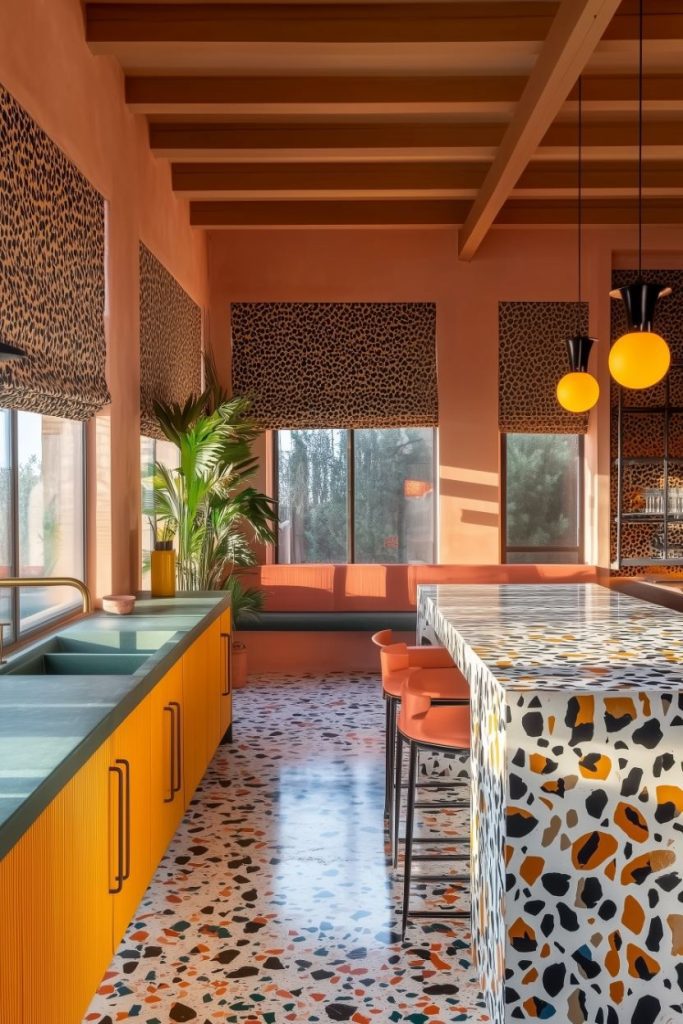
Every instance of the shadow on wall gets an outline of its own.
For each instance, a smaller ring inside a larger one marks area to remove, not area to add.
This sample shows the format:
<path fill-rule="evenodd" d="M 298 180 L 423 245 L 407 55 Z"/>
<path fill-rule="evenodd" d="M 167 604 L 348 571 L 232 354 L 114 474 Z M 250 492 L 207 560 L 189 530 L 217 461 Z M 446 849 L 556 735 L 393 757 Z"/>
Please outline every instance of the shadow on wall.
<path fill-rule="evenodd" d="M 589 565 L 498 564 L 494 565 L 378 565 L 346 564 L 342 565 L 317 564 L 313 565 L 264 565 L 254 570 L 254 582 L 266 591 L 265 609 L 270 612 L 287 611 L 333 612 L 356 611 L 410 611 L 415 609 L 416 589 L 419 584 L 454 583 L 551 583 L 594 581 L 597 577 L 597 568 Z"/>

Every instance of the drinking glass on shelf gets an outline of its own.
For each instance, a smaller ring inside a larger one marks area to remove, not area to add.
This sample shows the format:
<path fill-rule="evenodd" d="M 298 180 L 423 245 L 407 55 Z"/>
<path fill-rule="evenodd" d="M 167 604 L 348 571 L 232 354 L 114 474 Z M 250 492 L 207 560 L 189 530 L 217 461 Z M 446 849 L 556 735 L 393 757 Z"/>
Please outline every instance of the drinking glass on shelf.
<path fill-rule="evenodd" d="M 649 514 L 660 514 L 663 510 L 663 501 L 662 490 L 657 488 L 645 488 L 645 512 Z"/>

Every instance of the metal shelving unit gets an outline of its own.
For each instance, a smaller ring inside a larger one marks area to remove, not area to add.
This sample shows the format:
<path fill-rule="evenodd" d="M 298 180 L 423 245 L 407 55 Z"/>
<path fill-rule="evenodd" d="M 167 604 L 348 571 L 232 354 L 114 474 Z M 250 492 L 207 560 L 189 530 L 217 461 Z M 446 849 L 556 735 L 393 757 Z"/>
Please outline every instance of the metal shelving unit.
<path fill-rule="evenodd" d="M 617 476 L 616 515 L 616 557 L 612 567 L 616 569 L 640 566 L 670 566 L 683 564 L 683 542 L 679 554 L 672 555 L 670 551 L 669 524 L 674 523 L 683 523 L 683 513 L 669 511 L 669 479 L 671 463 L 680 462 L 683 476 L 683 456 L 670 456 L 670 439 L 671 417 L 677 414 L 683 416 L 683 406 L 671 405 L 670 373 L 683 371 L 683 363 L 677 362 L 672 364 L 664 382 L 664 405 L 636 406 L 624 404 L 624 390 L 619 388 L 617 410 L 617 452 L 614 465 Z M 658 513 L 624 510 L 624 470 L 630 465 L 661 465 L 663 485 L 663 511 Z M 632 415 L 662 417 L 662 456 L 623 456 L 625 419 Z M 663 552 L 661 557 L 631 557 L 623 555 L 623 540 L 624 526 L 639 523 L 662 524 Z"/>

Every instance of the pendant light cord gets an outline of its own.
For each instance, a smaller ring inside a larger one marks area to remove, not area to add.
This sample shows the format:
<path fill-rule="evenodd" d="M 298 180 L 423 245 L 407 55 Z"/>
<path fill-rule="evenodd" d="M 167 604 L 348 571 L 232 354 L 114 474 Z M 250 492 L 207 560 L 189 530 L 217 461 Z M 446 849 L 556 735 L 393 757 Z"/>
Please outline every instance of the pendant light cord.
<path fill-rule="evenodd" d="M 576 314 L 576 332 L 577 336 L 582 334 L 581 325 L 582 277 L 582 141 L 582 76 L 578 80 L 578 135 L 577 158 L 577 270 L 578 298 Z"/>
<path fill-rule="evenodd" d="M 638 81 L 639 85 L 638 108 L 638 278 L 642 278 L 642 246 L 643 224 L 643 33 L 643 0 L 639 1 L 639 60 Z"/>

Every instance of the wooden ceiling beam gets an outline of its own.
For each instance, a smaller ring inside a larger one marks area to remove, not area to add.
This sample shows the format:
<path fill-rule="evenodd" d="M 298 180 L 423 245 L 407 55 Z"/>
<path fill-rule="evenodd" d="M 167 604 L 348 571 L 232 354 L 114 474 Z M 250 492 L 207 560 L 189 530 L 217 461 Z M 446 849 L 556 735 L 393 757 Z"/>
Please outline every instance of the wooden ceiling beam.
<path fill-rule="evenodd" d="M 433 42 L 486 43 L 542 42 L 546 38 L 559 4 L 553 0 L 490 0 L 486 4 L 464 0 L 426 2 L 334 3 L 207 3 L 187 2 L 165 3 L 85 3 L 86 38 L 95 52 L 107 52 L 118 43 L 165 43 L 169 42 L 208 43 L 242 42 L 247 43 L 408 43 Z M 648 40 L 670 40 L 683 36 L 683 8 L 673 0 L 660 0 L 649 5 L 644 34 Z M 634 5 L 629 0 L 605 27 L 605 41 L 629 41 L 637 38 L 638 28 Z"/>
<path fill-rule="evenodd" d="M 203 43 L 408 43 L 431 42 L 489 43 L 537 42 L 545 38 L 557 8 L 554 0 L 492 0 L 486 4 L 467 2 L 420 2 L 380 3 L 290 3 L 286 4 L 218 3 L 85 3 L 86 37 L 93 51 L 101 53 L 118 43 L 142 42 L 147 43 L 188 42 Z"/>
<path fill-rule="evenodd" d="M 511 194 L 512 198 L 569 198 L 575 199 L 577 186 L 577 173 L 574 163 L 537 162 L 529 165 L 523 173 Z M 584 198 L 623 198 L 636 196 L 637 190 L 637 166 L 635 159 L 630 162 L 608 163 L 584 163 L 582 176 Z M 672 162 L 659 163 L 647 168 L 644 178 L 644 196 L 649 197 L 683 197 L 683 161 Z"/>
<path fill-rule="evenodd" d="M 583 132 L 584 155 L 587 160 L 631 161 L 637 159 L 637 123 L 632 119 L 620 121 L 588 121 L 584 123 Z M 659 160 L 680 160 L 683 147 L 683 121 L 669 119 L 646 122 L 644 126 L 644 157 L 647 162 Z M 566 121 L 553 123 L 545 134 L 538 149 L 532 154 L 532 161 L 555 160 L 575 160 L 577 145 L 577 125 Z"/>
<path fill-rule="evenodd" d="M 150 122 L 150 144 L 157 155 L 184 162 L 224 161 L 230 159 L 247 160 L 336 162 L 362 160 L 410 160 L 480 162 L 491 161 L 506 131 L 506 125 L 495 122 L 362 122 L 356 121 L 240 122 L 163 122 Z M 637 125 L 626 121 L 590 121 L 584 125 L 584 151 L 586 160 L 632 161 L 636 155 Z M 680 161 L 683 148 L 683 119 L 645 123 L 644 152 L 647 161 Z M 571 161 L 576 158 L 576 126 L 570 122 L 557 122 L 548 129 L 537 148 L 516 157 L 518 162 Z M 506 174 L 505 185 L 510 192 L 518 178 Z"/>
<path fill-rule="evenodd" d="M 190 202 L 190 218 L 193 225 L 208 228 L 293 226 L 429 225 L 456 226 L 461 224 L 467 213 L 468 203 L 445 200 L 383 200 L 351 201 L 305 200 L 304 201 Z M 573 201 L 527 202 L 513 200 L 506 203 L 497 220 L 497 226 L 540 225 L 566 225 L 574 228 L 577 207 Z M 615 200 L 585 203 L 585 219 L 588 224 L 630 225 L 636 222 L 635 203 Z M 645 205 L 644 218 L 647 223 L 683 224 L 683 200 L 652 200 Z"/>
<path fill-rule="evenodd" d="M 487 165 L 478 163 L 382 163 L 356 162 L 352 163 L 280 163 L 188 164 L 176 163 L 172 164 L 172 181 L 174 190 L 189 198 L 231 198 L 238 192 L 242 196 L 267 192 L 271 194 L 298 192 L 318 195 L 322 192 L 375 194 L 396 191 L 415 193 L 439 193 L 451 198 L 469 198 L 475 194 L 487 170 Z"/>
<path fill-rule="evenodd" d="M 496 220 L 496 225 L 546 224 L 568 225 L 573 227 L 576 223 L 576 200 L 557 200 L 545 202 L 513 200 L 507 202 Z M 607 225 L 635 225 L 637 221 L 637 206 L 633 201 L 601 199 L 585 202 L 583 206 L 583 219 L 586 224 Z M 643 205 L 643 218 L 646 224 L 683 224 L 683 199 L 667 198 L 663 199 L 651 199 Z"/>
<path fill-rule="evenodd" d="M 366 113 L 400 111 L 419 113 L 441 112 L 450 113 L 475 112 L 479 115 L 510 114 L 521 95 L 527 80 L 521 76 L 492 76 L 488 75 L 445 77 L 401 76 L 278 76 L 128 75 L 125 84 L 127 104 L 136 112 L 154 115 L 256 113 L 260 115 L 347 112 Z M 606 114 L 616 110 L 636 110 L 637 82 L 633 75 L 585 75 L 583 95 L 584 111 Z M 650 75 L 644 82 L 645 113 L 683 111 L 683 75 Z M 576 110 L 576 92 L 573 88 L 564 109 Z"/>
<path fill-rule="evenodd" d="M 349 163 L 173 163 L 172 168 L 173 189 L 188 199 L 351 198 L 470 198 L 477 192 L 489 166 L 481 163 L 369 162 Z M 543 163 L 530 165 L 522 175 L 511 195 L 516 198 L 573 198 L 577 189 L 576 167 L 567 163 Z M 584 196 L 589 197 L 633 197 L 636 189 L 636 164 L 632 163 L 585 165 L 583 176 Z M 644 194 L 648 197 L 683 195 L 683 162 L 659 165 L 647 169 Z"/>
<path fill-rule="evenodd" d="M 457 150 L 461 158 L 475 160 L 490 159 L 504 132 L 506 126 L 496 123 L 433 124 L 312 122 L 294 123 L 213 123 L 209 124 L 152 122 L 150 126 L 150 145 L 157 155 L 178 159 L 213 160 L 238 155 L 247 160 L 252 153 L 255 158 L 284 159 L 288 153 L 300 160 L 309 152 L 317 160 L 368 158 L 374 153 L 389 152 L 390 158 L 400 158 L 401 152 L 416 158 L 442 155 L 444 159 Z"/>
<path fill-rule="evenodd" d="M 126 77 L 126 101 L 136 112 L 152 114 L 232 113 L 241 111 L 276 112 L 313 112 L 319 110 L 351 109 L 364 112 L 396 109 L 426 112 L 456 112 L 477 110 L 482 113 L 506 113 L 517 103 L 527 79 L 520 76 L 472 76 L 450 77 L 392 76 L 130 76 Z"/>
<path fill-rule="evenodd" d="M 635 74 L 596 75 L 584 74 L 582 99 L 585 112 L 606 112 L 621 110 L 635 111 L 637 107 L 638 91 L 638 82 Z M 648 74 L 643 83 L 644 109 L 646 113 L 675 111 L 683 109 L 683 76 L 667 74 Z M 575 85 L 569 96 L 567 107 L 575 112 L 577 105 L 577 89 Z"/>
<path fill-rule="evenodd" d="M 208 228 L 240 226 L 351 225 L 396 225 L 401 224 L 440 225 L 457 225 L 461 223 L 469 204 L 443 200 L 410 201 L 396 200 L 380 202 L 376 200 L 358 201 L 304 201 L 227 202 L 190 202 L 190 221 L 192 225 Z"/>
<path fill-rule="evenodd" d="M 554 20 L 518 105 L 513 119 L 507 129 L 491 167 L 460 233 L 459 248 L 461 259 L 471 260 L 566 99 L 570 91 L 592 54 L 619 6 L 619 0 L 563 0 Z"/>

